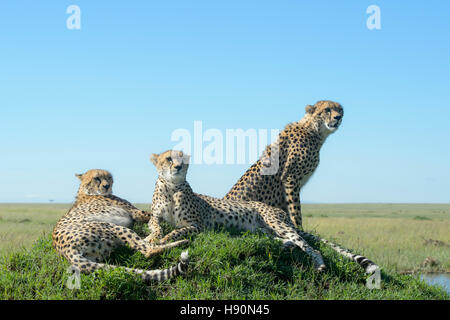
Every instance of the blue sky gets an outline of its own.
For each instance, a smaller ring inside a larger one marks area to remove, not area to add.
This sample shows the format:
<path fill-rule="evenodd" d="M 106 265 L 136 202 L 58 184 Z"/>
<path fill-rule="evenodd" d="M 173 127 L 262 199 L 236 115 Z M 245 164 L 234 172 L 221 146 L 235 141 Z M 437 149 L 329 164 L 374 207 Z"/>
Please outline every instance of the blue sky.
<path fill-rule="evenodd" d="M 450 3 L 446 1 L 220 1 L 17 1 L 0 3 L 0 202 L 71 202 L 79 185 L 74 175 L 92 168 L 110 169 L 115 178 L 114 193 L 133 202 L 150 202 L 157 174 L 148 155 L 172 148 L 171 134 L 175 129 L 183 128 L 193 131 L 194 120 L 202 120 L 204 129 L 217 128 L 225 134 L 226 129 L 279 129 L 303 116 L 305 105 L 324 99 L 336 100 L 344 106 L 345 114 L 342 126 L 322 147 L 320 167 L 302 191 L 303 201 L 331 202 L 450 202 L 450 105 L 447 97 L 450 87 L 450 22 L 448 18 Z M 196 192 L 222 197 L 247 169 L 247 165 L 191 165 L 188 179 Z M 66 8 L 73 3 L 81 8 L 81 30 L 68 30 Z M 381 8 L 381 30 L 368 30 L 366 8 L 373 3 Z"/>

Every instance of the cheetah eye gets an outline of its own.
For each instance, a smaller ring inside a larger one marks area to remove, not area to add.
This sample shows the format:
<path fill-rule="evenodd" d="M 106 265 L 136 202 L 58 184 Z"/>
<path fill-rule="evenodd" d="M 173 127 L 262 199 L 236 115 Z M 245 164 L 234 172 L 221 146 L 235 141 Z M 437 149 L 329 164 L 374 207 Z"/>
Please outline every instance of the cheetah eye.
<path fill-rule="evenodd" d="M 331 109 L 330 108 L 326 108 L 325 111 L 326 113 L 330 113 L 331 111 Z"/>
<path fill-rule="evenodd" d="M 99 183 L 101 182 L 101 179 L 97 177 L 95 177 L 94 180 Z"/>
<path fill-rule="evenodd" d="M 168 157 L 167 160 L 168 162 L 172 162 L 172 158 L 170 157 Z"/>

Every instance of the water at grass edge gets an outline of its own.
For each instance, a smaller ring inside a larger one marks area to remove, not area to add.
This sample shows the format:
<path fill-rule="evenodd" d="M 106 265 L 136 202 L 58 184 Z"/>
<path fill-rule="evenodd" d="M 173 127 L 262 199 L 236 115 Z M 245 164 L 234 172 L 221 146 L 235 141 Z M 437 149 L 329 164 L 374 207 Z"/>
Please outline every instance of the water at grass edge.
<path fill-rule="evenodd" d="M 446 273 L 431 273 L 429 274 L 422 274 L 420 277 L 426 282 L 431 285 L 434 285 L 443 287 L 446 292 L 450 294 L 450 274 Z"/>

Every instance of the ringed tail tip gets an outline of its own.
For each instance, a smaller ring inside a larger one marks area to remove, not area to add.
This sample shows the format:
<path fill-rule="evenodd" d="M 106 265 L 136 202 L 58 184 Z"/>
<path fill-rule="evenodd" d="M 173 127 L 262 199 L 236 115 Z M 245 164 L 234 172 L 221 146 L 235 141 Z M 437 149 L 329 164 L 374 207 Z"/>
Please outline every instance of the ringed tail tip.
<path fill-rule="evenodd" d="M 189 261 L 189 257 L 188 250 L 184 251 L 181 254 L 181 262 L 184 263 L 188 263 Z"/>

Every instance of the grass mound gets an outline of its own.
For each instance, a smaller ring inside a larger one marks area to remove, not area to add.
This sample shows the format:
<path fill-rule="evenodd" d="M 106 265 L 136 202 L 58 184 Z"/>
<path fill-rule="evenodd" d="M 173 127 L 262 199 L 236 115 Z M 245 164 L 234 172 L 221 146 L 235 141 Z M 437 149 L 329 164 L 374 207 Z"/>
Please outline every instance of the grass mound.
<path fill-rule="evenodd" d="M 393 271 L 385 270 L 381 272 L 382 280 L 381 289 L 368 289 L 365 285 L 367 277 L 358 265 L 342 258 L 329 248 L 319 243 L 311 244 L 322 252 L 327 268 L 325 273 L 317 274 L 308 256 L 298 250 L 284 250 L 280 243 L 262 234 L 243 233 L 236 231 L 211 231 L 202 233 L 193 238 L 188 248 L 191 261 L 188 272 L 184 275 L 159 283 L 147 285 L 137 276 L 119 269 L 106 271 L 100 270 L 93 274 L 80 276 L 80 289 L 69 289 L 66 284 L 71 275 L 69 262 L 57 255 L 51 244 L 51 236 L 44 236 L 36 241 L 31 249 L 5 255 L 0 262 L 0 299 L 448 299 L 449 297 L 442 289 L 428 285 L 416 277 L 397 274 Z M 182 251 L 187 248 L 175 248 L 155 257 L 147 259 L 140 253 L 127 248 L 120 248 L 109 258 L 108 263 L 147 270 L 166 268 L 176 264 Z"/>

